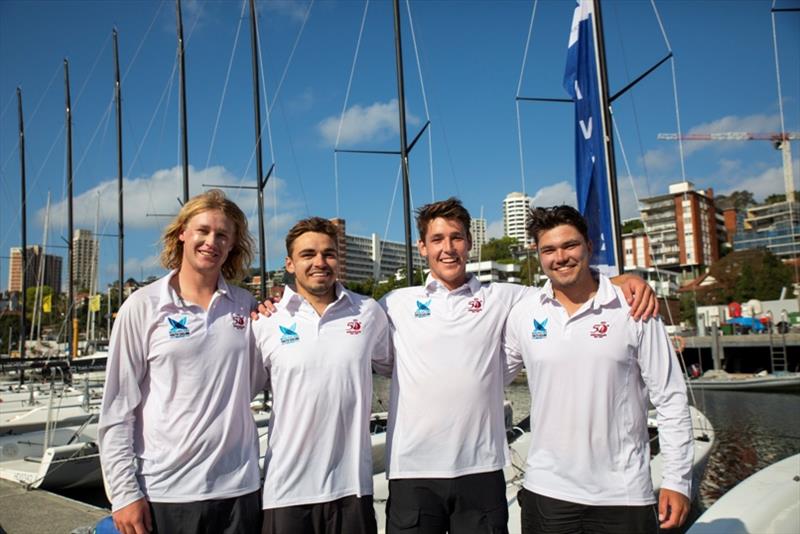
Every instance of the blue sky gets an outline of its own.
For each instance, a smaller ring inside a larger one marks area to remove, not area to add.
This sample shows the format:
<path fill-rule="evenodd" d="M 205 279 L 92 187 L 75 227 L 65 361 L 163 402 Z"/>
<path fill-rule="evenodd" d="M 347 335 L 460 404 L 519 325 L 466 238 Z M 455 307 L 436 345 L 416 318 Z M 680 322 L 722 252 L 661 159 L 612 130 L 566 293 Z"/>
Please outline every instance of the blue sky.
<path fill-rule="evenodd" d="M 19 243 L 20 210 L 16 86 L 23 88 L 28 186 L 28 244 L 42 242 L 47 193 L 52 195 L 49 244 L 66 237 L 63 59 L 69 57 L 73 108 L 75 227 L 93 229 L 98 208 L 100 233 L 116 232 L 116 147 L 114 138 L 112 27 L 118 27 L 123 87 L 126 248 L 126 277 L 163 273 L 157 262 L 159 232 L 167 220 L 147 213 L 175 213 L 181 195 L 174 3 L 146 1 L 1 1 L 0 5 L 0 256 Z M 501 206 L 506 193 L 524 189 L 542 205 L 574 201 L 573 110 L 568 104 L 520 103 L 523 179 L 514 99 L 522 69 L 521 96 L 566 97 L 561 86 L 573 1 L 538 1 L 524 71 L 522 67 L 533 3 L 526 1 L 411 1 L 417 62 L 405 1 L 401 5 L 410 140 L 430 116 L 432 137 L 422 137 L 410 156 L 413 205 L 458 195 L 475 217 L 483 211 L 494 237 L 502 233 Z M 258 1 L 263 73 L 271 113 L 264 123 L 264 166 L 275 160 L 277 171 L 267 190 L 268 267 L 275 268 L 283 263 L 282 236 L 296 219 L 312 215 L 345 217 L 349 233 L 403 239 L 402 208 L 396 157 L 340 154 L 335 167 L 333 149 L 338 132 L 340 148 L 394 150 L 398 148 L 396 87 L 391 3 L 382 0 L 370 2 L 341 131 L 339 125 L 365 5 L 362 1 Z M 737 131 L 770 132 L 781 130 L 769 1 L 657 1 L 658 13 L 675 57 L 676 85 L 683 132 Z M 234 48 L 243 3 L 238 1 L 184 1 L 191 194 L 202 191 L 202 184 L 253 184 L 255 177 L 248 10 Z M 671 67 L 668 62 L 613 105 L 622 143 L 616 142 L 623 217 L 636 216 L 636 198 L 665 193 L 669 184 L 683 179 L 677 143 L 656 140 L 657 133 L 677 131 Z M 783 190 L 781 156 L 768 142 L 685 143 L 685 178 L 720 194 L 746 187 L 759 198 Z M 610 81 L 614 92 L 666 55 L 668 49 L 649 1 L 609 1 L 603 3 Z M 785 130 L 800 131 L 800 13 L 776 16 Z M 101 283 L 117 277 L 117 243 L 110 237 L 101 239 Z M 255 228 L 255 195 L 230 189 L 229 194 L 244 208 Z M 7 287 L 8 263 L 0 260 L 0 287 Z M 800 145 L 794 143 L 794 177 L 798 183 Z M 779 0 L 776 7 L 800 7 L 796 0 Z"/>

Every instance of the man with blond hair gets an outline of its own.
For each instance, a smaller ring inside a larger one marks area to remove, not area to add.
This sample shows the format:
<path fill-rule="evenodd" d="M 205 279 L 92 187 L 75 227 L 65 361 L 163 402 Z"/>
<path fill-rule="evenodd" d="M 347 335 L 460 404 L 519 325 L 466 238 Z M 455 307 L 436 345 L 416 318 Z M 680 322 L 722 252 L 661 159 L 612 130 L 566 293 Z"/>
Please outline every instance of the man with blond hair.
<path fill-rule="evenodd" d="M 190 199 L 164 231 L 161 264 L 172 272 L 136 292 L 122 305 L 111 335 L 105 388 L 98 431 L 101 461 L 112 507 L 114 524 L 123 534 L 162 533 L 257 533 L 260 529 L 258 439 L 249 403 L 265 376 L 257 356 L 248 315 L 256 302 L 248 292 L 227 282 L 245 276 L 252 257 L 252 243 L 244 213 L 219 190 L 211 190 Z"/>

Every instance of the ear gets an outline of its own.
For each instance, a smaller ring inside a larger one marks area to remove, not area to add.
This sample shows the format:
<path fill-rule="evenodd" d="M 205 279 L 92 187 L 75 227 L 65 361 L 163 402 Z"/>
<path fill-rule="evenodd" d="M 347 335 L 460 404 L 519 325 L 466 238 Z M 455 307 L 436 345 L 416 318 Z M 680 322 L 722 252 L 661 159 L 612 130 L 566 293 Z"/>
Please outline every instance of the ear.
<path fill-rule="evenodd" d="M 186 227 L 182 228 L 178 235 L 178 238 L 181 242 L 185 242 L 186 238 L 185 237 Z"/>
<path fill-rule="evenodd" d="M 425 244 L 424 240 L 421 239 L 417 241 L 417 243 L 418 251 L 422 257 L 427 258 L 427 248 Z"/>
<path fill-rule="evenodd" d="M 587 241 L 587 247 L 590 258 L 593 254 L 593 242 L 590 240 Z"/>
<path fill-rule="evenodd" d="M 292 274 L 294 274 L 296 270 L 293 262 L 291 258 L 292 257 L 287 256 L 285 259 L 285 263 L 286 271 Z"/>

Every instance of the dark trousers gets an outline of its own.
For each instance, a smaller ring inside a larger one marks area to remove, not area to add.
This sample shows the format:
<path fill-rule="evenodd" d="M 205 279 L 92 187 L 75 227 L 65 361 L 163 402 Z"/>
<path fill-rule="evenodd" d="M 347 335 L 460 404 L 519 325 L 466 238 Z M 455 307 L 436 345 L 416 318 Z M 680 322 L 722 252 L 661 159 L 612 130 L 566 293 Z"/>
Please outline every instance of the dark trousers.
<path fill-rule="evenodd" d="M 386 508 L 387 523 L 386 534 L 507 534 L 508 508 L 505 492 L 505 482 L 502 470 L 447 479 L 392 479 L 389 483 L 389 497 Z"/>
<path fill-rule="evenodd" d="M 227 499 L 201 501 L 186 503 L 149 503 L 153 521 L 153 534 L 258 534 L 261 529 L 261 517 L 260 492 L 258 491 L 245 495 Z"/>
<path fill-rule="evenodd" d="M 559 500 L 535 493 L 523 488 L 517 496 L 521 509 L 522 534 L 658 534 L 659 526 L 656 505 L 632 506 L 591 506 Z"/>
<path fill-rule="evenodd" d="M 377 528 L 372 495 L 366 495 L 360 498 L 351 496 L 327 502 L 278 508 L 265 509 L 263 515 L 263 527 L 262 534 L 377 534 Z"/>

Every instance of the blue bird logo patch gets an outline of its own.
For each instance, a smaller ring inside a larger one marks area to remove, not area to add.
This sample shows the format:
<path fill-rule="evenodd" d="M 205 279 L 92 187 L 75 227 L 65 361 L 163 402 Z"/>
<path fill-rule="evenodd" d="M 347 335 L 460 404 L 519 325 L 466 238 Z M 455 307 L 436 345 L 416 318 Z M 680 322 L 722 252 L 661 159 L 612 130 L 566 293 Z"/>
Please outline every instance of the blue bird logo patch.
<path fill-rule="evenodd" d="M 283 334 L 281 338 L 281 344 L 288 344 L 296 342 L 300 340 L 300 338 L 296 331 L 296 323 L 294 323 L 288 327 L 283 326 L 279 325 L 280 332 Z"/>
<path fill-rule="evenodd" d="M 533 324 L 532 339 L 541 339 L 546 337 L 547 333 L 546 326 L 548 322 L 548 318 L 540 322 L 533 318 Z"/>
<path fill-rule="evenodd" d="M 190 330 L 186 325 L 188 321 L 188 316 L 184 315 L 177 320 L 167 316 L 168 324 L 170 325 L 169 336 L 172 338 L 181 338 L 186 337 L 190 335 Z"/>
<path fill-rule="evenodd" d="M 420 318 L 427 317 L 431 315 L 430 305 L 431 303 L 431 299 L 426 300 L 428 301 L 422 302 L 417 299 L 416 306 L 415 317 Z"/>

